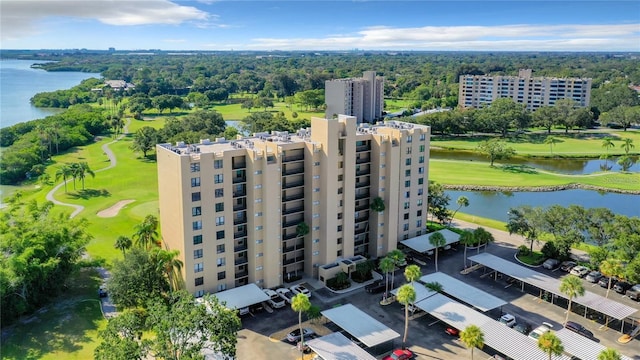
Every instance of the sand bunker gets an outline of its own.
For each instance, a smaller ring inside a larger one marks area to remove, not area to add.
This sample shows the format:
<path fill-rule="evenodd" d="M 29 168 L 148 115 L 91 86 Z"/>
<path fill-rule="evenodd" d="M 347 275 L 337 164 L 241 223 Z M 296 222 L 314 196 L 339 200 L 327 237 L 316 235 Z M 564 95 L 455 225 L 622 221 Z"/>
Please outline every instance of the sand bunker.
<path fill-rule="evenodd" d="M 97 213 L 98 218 L 99 217 L 104 217 L 102 218 L 112 217 L 116 216 L 123 207 L 130 203 L 134 202 L 136 200 L 122 200 L 117 203 L 109 208 L 108 208 Z"/>

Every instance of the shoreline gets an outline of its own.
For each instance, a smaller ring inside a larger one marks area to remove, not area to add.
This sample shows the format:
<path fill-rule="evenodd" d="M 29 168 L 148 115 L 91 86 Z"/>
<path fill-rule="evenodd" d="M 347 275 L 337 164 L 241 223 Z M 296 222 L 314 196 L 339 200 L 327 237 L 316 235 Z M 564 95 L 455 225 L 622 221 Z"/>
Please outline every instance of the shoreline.
<path fill-rule="evenodd" d="M 598 191 L 634 195 L 640 195 L 640 190 L 631 190 L 610 188 L 574 183 L 562 185 L 538 186 L 501 186 L 479 185 L 459 185 L 441 184 L 446 190 L 469 191 L 489 191 L 502 192 L 506 191 L 513 192 L 549 192 L 567 190 L 573 190 L 577 189 Z"/>

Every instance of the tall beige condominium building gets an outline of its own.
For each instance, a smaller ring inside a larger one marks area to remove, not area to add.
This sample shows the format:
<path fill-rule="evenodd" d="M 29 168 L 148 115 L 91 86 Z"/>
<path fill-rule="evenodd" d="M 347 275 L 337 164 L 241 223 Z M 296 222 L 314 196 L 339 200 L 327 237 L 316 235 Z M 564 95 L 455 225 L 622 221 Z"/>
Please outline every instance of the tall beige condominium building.
<path fill-rule="evenodd" d="M 367 254 L 375 259 L 396 248 L 397 241 L 420 235 L 425 227 L 427 195 L 430 127 L 400 122 L 389 122 L 377 125 L 357 124 L 355 117 L 341 115 L 334 119 L 312 118 L 311 129 L 301 129 L 295 135 L 286 132 L 264 133 L 233 141 L 218 139 L 214 142 L 204 140 L 197 144 L 157 144 L 160 214 L 163 241 L 166 248 L 179 250 L 184 266 L 182 272 L 187 289 L 197 296 L 251 283 L 267 288 L 278 286 L 297 276 L 318 276 L 320 266 Z M 383 198 L 386 208 L 382 213 L 369 208 L 376 197 Z M 301 222 L 308 225 L 309 233 L 300 237 L 296 230 Z"/>
<path fill-rule="evenodd" d="M 534 110 L 543 106 L 553 106 L 556 101 L 563 99 L 571 99 L 581 107 L 588 107 L 590 102 L 592 79 L 566 78 L 532 77 L 532 69 L 519 70 L 519 76 L 460 75 L 458 106 L 466 108 L 479 108 L 489 104 L 494 100 L 500 98 L 512 98 L 516 103 L 526 104 L 527 109 Z"/>
<path fill-rule="evenodd" d="M 325 116 L 330 119 L 339 114 L 349 115 L 356 117 L 358 123 L 366 122 L 373 123 L 377 120 L 381 119 L 384 106 L 384 78 L 377 76 L 375 71 L 365 71 L 362 78 L 354 78 L 327 80 L 325 83 L 325 100 L 326 106 Z"/>

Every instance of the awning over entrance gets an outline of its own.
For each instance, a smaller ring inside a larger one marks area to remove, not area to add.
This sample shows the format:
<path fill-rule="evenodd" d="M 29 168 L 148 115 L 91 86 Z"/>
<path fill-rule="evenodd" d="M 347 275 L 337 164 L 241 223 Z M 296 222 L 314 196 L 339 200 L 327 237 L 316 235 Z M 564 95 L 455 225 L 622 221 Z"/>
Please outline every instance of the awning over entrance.
<path fill-rule="evenodd" d="M 351 304 L 346 304 L 338 307 L 322 311 L 322 315 L 356 338 L 368 347 L 373 347 L 395 339 L 400 337 L 400 334 L 365 313 Z"/>
<path fill-rule="evenodd" d="M 412 249 L 417 252 L 422 253 L 426 253 L 431 251 L 436 248 L 428 241 L 430 236 L 437 232 L 442 234 L 445 239 L 445 243 L 444 247 L 448 246 L 459 241 L 460 235 L 450 230 L 446 229 L 443 229 L 438 231 L 431 233 L 419 236 L 406 240 L 399 242 L 402 244 Z"/>
<path fill-rule="evenodd" d="M 337 332 L 322 337 L 310 340 L 305 342 L 310 348 L 324 360 L 376 360 L 376 358 L 368 353 L 350 340 L 341 333 Z"/>

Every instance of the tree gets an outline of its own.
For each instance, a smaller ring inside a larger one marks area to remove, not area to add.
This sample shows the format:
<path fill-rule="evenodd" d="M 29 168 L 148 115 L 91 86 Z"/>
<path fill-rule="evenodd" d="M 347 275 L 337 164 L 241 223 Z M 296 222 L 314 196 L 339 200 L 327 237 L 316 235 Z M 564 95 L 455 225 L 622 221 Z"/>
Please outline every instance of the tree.
<path fill-rule="evenodd" d="M 296 235 L 299 237 L 303 237 L 310 233 L 310 229 L 307 223 L 305 222 L 300 222 L 296 227 Z"/>
<path fill-rule="evenodd" d="M 480 116 L 483 121 L 490 126 L 491 130 L 500 132 L 502 137 L 506 137 L 509 129 L 513 127 L 524 128 L 528 125 L 529 119 L 529 115 L 524 104 L 519 104 L 515 102 L 510 98 L 498 98 L 491 103 L 489 107 L 481 110 Z"/>
<path fill-rule="evenodd" d="M 468 207 L 469 205 L 469 199 L 465 196 L 459 196 L 456 202 L 458 206 L 458 207 L 451 216 L 449 223 L 450 225 L 456 213 L 463 207 Z"/>
<path fill-rule="evenodd" d="M 621 166 L 621 170 L 624 172 L 628 171 L 635 163 L 637 161 L 632 157 L 627 155 L 623 155 L 625 156 L 621 156 L 617 161 L 617 164 Z"/>
<path fill-rule="evenodd" d="M 598 355 L 597 360 L 621 360 L 622 358 L 620 354 L 617 350 L 610 348 L 606 348 L 601 351 Z"/>
<path fill-rule="evenodd" d="M 620 147 L 624 149 L 625 153 L 626 154 L 628 155 L 631 149 L 635 148 L 635 146 L 633 143 L 633 139 L 629 138 L 625 138 L 624 137 L 623 142 Z"/>
<path fill-rule="evenodd" d="M 385 296 L 389 293 L 389 289 L 388 288 L 389 284 L 388 279 L 388 275 L 389 273 L 394 271 L 395 267 L 394 260 L 387 256 L 388 257 L 385 257 L 380 261 L 379 268 L 385 275 Z"/>
<path fill-rule="evenodd" d="M 543 351 L 548 354 L 548 359 L 551 360 L 553 355 L 562 355 L 564 348 L 562 344 L 560 339 L 556 336 L 554 332 L 549 331 L 541 335 L 538 339 L 538 347 Z"/>
<path fill-rule="evenodd" d="M 82 189 L 86 188 L 85 187 L 85 179 L 86 175 L 90 175 L 94 178 L 95 178 L 95 174 L 90 168 L 87 162 L 81 162 L 77 164 L 77 167 L 75 167 L 76 176 L 81 179 L 82 183 Z"/>
<path fill-rule="evenodd" d="M 483 141 L 478 145 L 477 149 L 480 153 L 488 157 L 490 161 L 490 166 L 494 166 L 494 160 L 508 159 L 516 153 L 514 149 L 508 146 L 507 146 L 505 142 L 498 139 L 492 139 L 490 140 Z"/>
<path fill-rule="evenodd" d="M 130 249 L 132 245 L 132 239 L 126 236 L 118 236 L 113 246 L 117 249 L 122 251 L 124 257 L 126 254 L 126 250 Z"/>
<path fill-rule="evenodd" d="M 459 242 L 464 245 L 464 253 L 463 257 L 464 263 L 464 267 L 466 270 L 467 266 L 467 250 L 468 246 L 476 244 L 476 240 L 474 236 L 473 232 L 472 232 L 468 230 L 463 230 L 459 238 Z M 477 246 L 479 247 L 480 245 L 478 242 Z"/>
<path fill-rule="evenodd" d="M 293 298 L 291 302 L 291 307 L 293 311 L 298 312 L 299 327 L 301 338 L 301 344 L 300 349 L 302 353 L 304 346 L 304 340 L 302 324 L 302 313 L 307 311 L 311 308 L 311 304 L 308 297 L 304 294 L 298 292 Z"/>
<path fill-rule="evenodd" d="M 152 253 L 153 260 L 156 264 L 156 266 L 160 268 L 167 278 L 169 284 L 174 292 L 183 287 L 181 272 L 183 266 L 183 262 L 177 258 L 180 253 L 178 250 L 168 250 L 157 248 Z"/>
<path fill-rule="evenodd" d="M 607 286 L 607 290 L 605 298 L 608 298 L 609 293 L 611 288 L 612 280 L 613 276 L 621 276 L 623 269 L 622 265 L 619 261 L 615 260 L 605 260 L 600 263 L 599 269 L 601 273 L 609 278 Z"/>
<path fill-rule="evenodd" d="M 139 248 L 133 248 L 125 255 L 123 260 L 114 260 L 111 277 L 107 282 L 107 287 L 111 299 L 117 306 L 125 308 L 146 306 L 148 301 L 162 296 L 169 291 L 170 287 L 167 279 L 163 270 L 157 263 L 150 252 Z"/>
<path fill-rule="evenodd" d="M 405 269 L 404 273 L 405 279 L 413 285 L 414 281 L 418 280 L 422 275 L 420 267 L 417 265 L 411 264 L 413 265 L 408 265 Z"/>
<path fill-rule="evenodd" d="M 433 247 L 434 245 L 435 259 L 435 271 L 438 272 L 438 256 L 439 248 L 445 245 L 446 241 L 445 237 L 440 232 L 436 232 L 429 236 L 429 242 Z"/>
<path fill-rule="evenodd" d="M 405 323 L 403 341 L 403 347 L 406 342 L 407 336 L 408 335 L 409 307 L 411 305 L 415 302 L 416 298 L 416 292 L 414 288 L 411 284 L 405 284 L 399 288 L 397 294 L 397 298 L 398 302 L 404 305 L 405 309 Z"/>
<path fill-rule="evenodd" d="M 138 130 L 135 134 L 133 142 L 131 148 L 135 151 L 139 151 L 143 152 L 143 156 L 146 158 L 148 152 L 152 150 L 158 142 L 158 132 L 155 128 L 148 126 L 144 126 Z"/>
<path fill-rule="evenodd" d="M 117 316 L 109 319 L 106 329 L 99 331 L 98 335 L 101 341 L 94 351 L 94 359 L 99 360 L 117 360 L 124 359 L 141 360 L 145 358 L 147 354 L 147 343 L 142 340 L 142 335 L 145 328 L 145 313 L 141 311 L 127 309 Z"/>
<path fill-rule="evenodd" d="M 530 245 L 530 251 L 533 252 L 533 243 L 538 240 L 538 236 L 540 229 L 537 220 L 540 214 L 540 208 L 533 208 L 529 206 L 521 206 L 516 208 L 511 208 L 508 213 L 509 219 L 506 227 L 510 234 L 517 234 L 523 236 Z"/>
<path fill-rule="evenodd" d="M 559 289 L 563 294 L 567 295 L 569 301 L 568 305 L 567 314 L 564 323 L 565 325 L 568 320 L 571 310 L 571 306 L 573 298 L 577 296 L 583 296 L 585 293 L 585 289 L 580 278 L 575 276 L 566 276 L 561 282 Z"/>
<path fill-rule="evenodd" d="M 553 146 L 558 143 L 562 142 L 561 140 L 553 136 L 547 136 L 544 141 L 545 144 L 549 144 L 551 153 L 552 156 L 553 154 Z"/>
<path fill-rule="evenodd" d="M 385 206 L 384 201 L 381 197 L 375 197 L 372 201 L 371 205 L 370 206 L 371 210 L 372 210 L 379 213 L 383 212 L 385 210 Z"/>
<path fill-rule="evenodd" d="M 495 240 L 493 235 L 482 227 L 477 227 L 473 232 L 473 237 L 477 244 L 478 254 L 480 250 L 480 246 L 484 245 L 485 247 L 485 252 L 489 244 L 494 242 Z"/>
<path fill-rule="evenodd" d="M 450 199 L 449 195 L 445 193 L 445 189 L 442 185 L 432 181 L 429 181 L 428 190 L 428 197 L 427 201 L 428 205 L 428 211 L 434 216 L 442 223 L 444 224 L 449 217 L 449 212 L 448 208 Z"/>
<path fill-rule="evenodd" d="M 395 272 L 395 268 L 405 261 L 405 256 L 403 252 L 397 249 L 394 249 L 387 254 L 387 257 L 391 258 L 393 260 L 394 268 L 392 271 L 392 276 L 391 287 L 393 290 L 394 286 Z"/>
<path fill-rule="evenodd" d="M 602 148 L 603 146 L 606 150 L 606 154 L 604 155 L 605 161 L 606 159 L 605 164 L 608 164 L 609 152 L 609 148 L 611 148 L 615 147 L 614 143 L 613 142 L 613 138 L 609 137 L 605 137 L 602 141 Z"/>
<path fill-rule="evenodd" d="M 199 304 L 195 302 L 193 296 L 185 290 L 170 293 L 165 301 L 154 300 L 148 308 L 147 328 L 153 332 L 155 336 L 150 341 L 150 349 L 153 356 L 157 358 L 176 360 L 201 358 L 203 350 L 207 349 L 228 358 L 234 358 L 236 354 L 237 332 L 242 327 L 236 311 L 228 309 L 212 295 L 205 295 L 203 303 Z"/>
<path fill-rule="evenodd" d="M 67 179 L 72 176 L 73 172 L 73 170 L 69 164 L 64 164 L 59 168 L 57 170 L 55 176 L 55 181 L 58 181 L 61 176 L 62 178 L 64 183 L 65 191 L 66 194 L 67 190 Z"/>
<path fill-rule="evenodd" d="M 133 236 L 137 246 L 145 249 L 149 249 L 153 246 L 160 246 L 157 242 L 158 236 L 157 228 L 158 226 L 158 221 L 156 217 L 152 215 L 147 215 L 143 221 L 143 222 L 135 226 L 135 232 Z"/>
<path fill-rule="evenodd" d="M 423 285 L 429 290 L 439 293 L 443 291 L 443 285 L 438 282 L 430 282 Z"/>
<path fill-rule="evenodd" d="M 474 325 L 468 325 L 460 334 L 460 339 L 466 347 L 471 349 L 471 359 L 473 360 L 473 351 L 475 347 L 482 349 L 484 345 L 484 335 L 482 331 L 478 326 Z"/>

